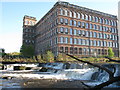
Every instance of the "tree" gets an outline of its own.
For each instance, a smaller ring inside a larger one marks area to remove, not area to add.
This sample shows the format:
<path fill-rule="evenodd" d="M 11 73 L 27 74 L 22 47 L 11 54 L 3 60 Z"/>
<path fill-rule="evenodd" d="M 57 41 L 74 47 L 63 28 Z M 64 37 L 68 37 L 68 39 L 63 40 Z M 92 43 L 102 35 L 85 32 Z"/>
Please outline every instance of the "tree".
<path fill-rule="evenodd" d="M 45 55 L 48 62 L 53 62 L 54 60 L 54 53 L 53 55 L 52 51 L 47 51 L 47 54 Z"/>
<path fill-rule="evenodd" d="M 20 48 L 21 55 L 22 55 L 26 57 L 32 57 L 34 54 L 34 49 L 33 45 L 22 45 L 21 50 Z"/>
<path fill-rule="evenodd" d="M 108 57 L 111 57 L 109 58 L 114 57 L 114 53 L 111 47 L 110 49 L 109 47 L 108 52 Z"/>

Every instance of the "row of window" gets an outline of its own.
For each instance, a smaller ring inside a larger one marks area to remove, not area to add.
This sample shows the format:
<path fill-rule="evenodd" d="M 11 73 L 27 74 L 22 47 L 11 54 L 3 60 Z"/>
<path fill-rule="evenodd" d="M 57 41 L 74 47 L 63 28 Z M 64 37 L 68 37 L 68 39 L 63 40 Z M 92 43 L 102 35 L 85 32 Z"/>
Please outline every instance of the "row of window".
<path fill-rule="evenodd" d="M 34 38 L 33 34 L 30 34 L 26 33 L 28 34 L 23 34 L 23 37 L 28 38 Z"/>
<path fill-rule="evenodd" d="M 115 26 L 117 26 L 117 22 L 116 21 L 103 18 L 91 15 L 88 15 L 81 12 L 72 11 L 67 9 L 60 8 L 60 15 L 62 15 L 74 18 L 80 19 L 87 20 L 98 23 L 110 25 Z"/>
<path fill-rule="evenodd" d="M 35 25 L 35 22 L 27 20 L 25 21 L 25 25 L 33 25 L 31 26 Z"/>
<path fill-rule="evenodd" d="M 101 38 L 106 39 L 115 40 L 119 40 L 118 39 L 117 35 L 107 34 L 103 33 L 105 34 L 101 33 L 99 33 L 95 32 L 82 30 L 73 29 L 69 28 L 71 29 L 60 27 L 60 31 L 59 32 L 63 34 L 77 35 L 80 36 L 91 37 L 95 38 L 99 38 L 103 39 Z"/>
<path fill-rule="evenodd" d="M 25 28 L 27 29 L 23 29 L 23 32 L 30 32 L 34 33 L 35 31 L 33 29 L 29 29 Z"/>
<path fill-rule="evenodd" d="M 89 54 L 93 55 L 97 55 L 100 54 L 98 55 L 104 54 L 102 55 L 106 54 L 107 55 L 108 54 L 108 50 L 107 49 L 103 50 L 105 49 L 98 49 L 84 48 L 70 47 L 61 47 L 58 49 L 62 52 L 73 54 L 76 54 L 80 55 L 78 54 L 83 55 L 91 55 Z"/>
<path fill-rule="evenodd" d="M 117 29 L 112 27 L 110 27 L 99 25 L 89 23 L 83 22 L 72 20 L 68 21 L 68 19 L 62 18 L 60 18 L 60 24 L 63 24 L 77 27 L 89 29 L 97 30 L 107 32 L 117 33 Z"/>
<path fill-rule="evenodd" d="M 33 43 L 32 44 L 35 42 L 32 40 L 24 40 L 24 43 L 29 44 Z"/>
<path fill-rule="evenodd" d="M 97 40 L 92 40 L 84 39 L 72 38 L 64 37 L 60 37 L 59 41 L 60 39 L 59 43 L 69 44 L 82 45 L 86 45 L 90 46 L 88 45 L 93 46 L 100 46 L 109 47 L 113 47 L 118 48 L 118 43 L 114 42 L 110 42 Z"/>

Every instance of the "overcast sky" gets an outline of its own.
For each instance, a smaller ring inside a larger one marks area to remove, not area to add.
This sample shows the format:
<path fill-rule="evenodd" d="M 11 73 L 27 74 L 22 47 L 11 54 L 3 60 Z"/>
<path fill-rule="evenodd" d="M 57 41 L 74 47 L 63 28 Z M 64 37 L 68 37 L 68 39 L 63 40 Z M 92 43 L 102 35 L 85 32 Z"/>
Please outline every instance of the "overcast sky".
<path fill-rule="evenodd" d="M 58 0 L 1 0 L 0 5 L 0 21 L 1 19 L 0 26 L 0 47 L 5 49 L 6 54 L 7 53 L 12 52 L 19 52 L 20 48 L 22 44 L 22 24 L 24 15 L 28 15 L 31 16 L 36 17 L 38 21 L 39 21 L 41 17 L 43 17 L 53 6 Z M 66 1 L 72 4 L 74 4 L 80 6 L 86 7 L 91 9 L 96 10 L 110 14 L 115 15 L 117 15 L 118 9 L 118 1 L 120 0 L 63 0 L 61 1 Z"/>

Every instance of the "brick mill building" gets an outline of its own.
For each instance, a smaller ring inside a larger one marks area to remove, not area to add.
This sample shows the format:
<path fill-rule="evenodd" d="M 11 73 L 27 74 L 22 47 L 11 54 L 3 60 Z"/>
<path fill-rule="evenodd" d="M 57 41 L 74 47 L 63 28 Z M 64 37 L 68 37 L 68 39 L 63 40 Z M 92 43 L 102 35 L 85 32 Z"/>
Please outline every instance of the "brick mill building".
<path fill-rule="evenodd" d="M 63 2 L 59 1 L 54 5 L 52 9 L 48 12 L 36 23 L 36 17 L 24 16 L 23 23 L 23 44 L 33 44 L 35 48 L 35 53 L 36 55 L 40 54 L 44 54 L 47 50 L 51 50 L 54 54 L 56 57 L 59 53 L 59 51 L 62 51 L 70 54 L 73 55 L 81 57 L 95 56 L 108 55 L 108 49 L 110 46 L 113 50 L 115 54 L 115 56 L 118 56 L 119 55 L 118 51 L 119 51 L 118 39 L 117 20 L 117 16 L 116 16 L 98 11 L 83 7 L 71 4 L 67 2 Z"/>

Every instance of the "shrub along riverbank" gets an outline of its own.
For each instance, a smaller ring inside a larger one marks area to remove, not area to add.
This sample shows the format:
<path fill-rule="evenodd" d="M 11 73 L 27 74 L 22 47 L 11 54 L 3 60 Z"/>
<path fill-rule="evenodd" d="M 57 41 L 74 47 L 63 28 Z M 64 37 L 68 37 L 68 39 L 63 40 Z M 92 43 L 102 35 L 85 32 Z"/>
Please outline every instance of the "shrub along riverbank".
<path fill-rule="evenodd" d="M 37 60 L 35 57 L 29 58 L 13 58 L 5 59 L 1 58 L 0 61 L 1 62 L 28 62 L 41 63 L 45 63 L 52 62 L 50 63 L 55 62 L 72 62 L 73 60 L 73 62 L 77 60 L 71 58 L 67 56 L 65 57 L 63 57 L 59 58 L 61 57 L 54 59 L 55 58 L 51 59 L 47 58 L 49 59 L 42 59 L 39 55 L 39 59 L 37 56 Z M 106 63 L 107 62 L 108 64 L 109 60 L 110 59 L 104 58 L 99 58 L 93 57 L 90 57 L 86 58 L 78 58 L 84 61 L 88 61 L 94 63 Z M 115 60 L 120 60 L 120 58 L 116 57 L 111 58 Z M 112 63 L 111 61 L 110 63 Z"/>

